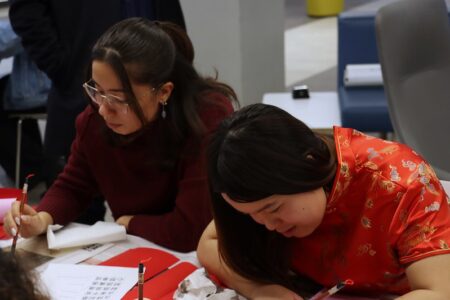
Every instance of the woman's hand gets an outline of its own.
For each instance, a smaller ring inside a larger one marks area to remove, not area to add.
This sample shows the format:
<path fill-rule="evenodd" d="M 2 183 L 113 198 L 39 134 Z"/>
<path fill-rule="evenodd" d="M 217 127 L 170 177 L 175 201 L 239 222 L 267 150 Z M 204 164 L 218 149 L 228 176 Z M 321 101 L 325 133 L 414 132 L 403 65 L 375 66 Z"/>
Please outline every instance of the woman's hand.
<path fill-rule="evenodd" d="M 276 300 L 274 299 L 283 300 L 303 300 L 303 298 L 292 291 L 280 285 L 271 284 L 273 285 L 263 285 L 256 288 L 253 292 L 249 298 L 253 300 Z"/>
<path fill-rule="evenodd" d="M 128 227 L 131 220 L 134 216 L 130 215 L 126 215 L 119 217 L 116 221 L 117 224 L 122 225 L 126 228 L 127 232 L 128 231 Z"/>
<path fill-rule="evenodd" d="M 20 205 L 19 201 L 14 201 L 11 206 L 11 209 L 5 216 L 3 221 L 4 225 L 5 232 L 11 236 L 15 236 L 18 230 L 18 226 L 20 223 L 20 236 L 26 238 L 35 236 L 46 232 L 48 225 L 53 224 L 53 220 L 52 216 L 48 213 L 43 211 L 38 213 L 30 206 L 26 204 L 24 205 L 22 214 L 19 213 Z"/>

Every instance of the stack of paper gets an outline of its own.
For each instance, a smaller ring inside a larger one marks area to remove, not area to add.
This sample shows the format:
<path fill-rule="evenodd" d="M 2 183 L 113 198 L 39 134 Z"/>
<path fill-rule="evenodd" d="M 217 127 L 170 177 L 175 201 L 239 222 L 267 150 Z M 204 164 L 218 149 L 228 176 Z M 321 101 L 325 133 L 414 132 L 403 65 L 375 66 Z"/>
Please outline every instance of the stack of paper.
<path fill-rule="evenodd" d="M 81 246 L 99 243 L 99 244 L 112 242 L 126 239 L 126 231 L 125 227 L 111 222 L 98 222 L 93 225 L 88 227 L 82 227 L 74 225 L 69 225 L 63 229 L 61 225 L 49 225 L 47 232 L 48 249 L 57 249 Z"/>
<path fill-rule="evenodd" d="M 350 65 L 346 65 L 344 72 L 344 86 L 383 86 L 383 80 L 382 75 L 381 68 L 379 64 L 352 64 L 354 65 L 348 64 Z"/>

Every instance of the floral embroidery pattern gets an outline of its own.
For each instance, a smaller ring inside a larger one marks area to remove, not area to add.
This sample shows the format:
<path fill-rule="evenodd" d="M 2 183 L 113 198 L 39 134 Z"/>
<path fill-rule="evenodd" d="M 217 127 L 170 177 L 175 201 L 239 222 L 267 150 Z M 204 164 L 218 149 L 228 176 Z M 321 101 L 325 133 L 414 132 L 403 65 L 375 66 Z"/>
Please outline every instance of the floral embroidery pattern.
<path fill-rule="evenodd" d="M 401 180 L 401 179 L 398 172 L 396 167 L 391 165 L 389 165 L 390 169 L 391 169 L 390 176 L 390 177 L 392 181 L 396 181 L 397 182 Z"/>
<path fill-rule="evenodd" d="M 450 223 L 449 198 L 444 192 L 433 170 L 421 157 L 406 146 L 373 138 L 355 130 L 335 128 L 335 138 L 339 167 L 336 174 L 335 183 L 328 200 L 326 214 L 318 230 L 321 234 L 299 239 L 294 251 L 299 260 L 293 266 L 294 270 L 307 275 L 323 285 L 335 285 L 337 275 L 354 279 L 357 283 L 353 288 L 360 290 L 375 291 L 379 290 L 402 294 L 408 291 L 409 287 L 405 274 L 405 265 L 429 255 L 450 253 Z M 347 233 L 338 237 L 337 232 Z"/>
<path fill-rule="evenodd" d="M 390 193 L 392 193 L 394 190 L 395 186 L 393 182 L 391 181 L 386 180 L 382 180 L 380 183 L 380 187 L 385 190 L 389 192 Z"/>
<path fill-rule="evenodd" d="M 373 149 L 375 148 L 368 148 L 367 151 L 369 153 L 368 158 L 369 160 L 373 160 L 373 159 L 378 157 L 380 156 L 378 152 Z"/>
<path fill-rule="evenodd" d="M 387 147 L 386 147 L 379 151 L 379 153 L 384 154 L 390 155 L 394 154 L 394 152 L 398 151 L 399 147 L 398 145 L 391 145 Z"/>
<path fill-rule="evenodd" d="M 370 219 L 364 216 L 361 219 L 361 223 L 364 228 L 369 229 L 372 227 L 372 223 Z"/>
<path fill-rule="evenodd" d="M 426 213 L 430 212 L 437 211 L 440 209 L 440 204 L 436 201 L 434 202 L 430 205 L 426 207 L 425 206 L 425 211 Z"/>
<path fill-rule="evenodd" d="M 416 164 L 413 162 L 409 160 L 405 161 L 406 160 L 401 160 L 402 164 L 402 166 L 409 169 L 409 171 L 414 171 L 416 167 Z"/>
<path fill-rule="evenodd" d="M 375 256 L 376 255 L 376 251 L 372 249 L 372 244 L 368 243 L 361 245 L 358 248 L 358 250 L 357 255 L 361 256 L 362 255 L 367 254 L 371 256 Z"/>
<path fill-rule="evenodd" d="M 408 239 L 404 245 L 400 246 L 407 249 L 403 249 L 404 251 L 408 251 L 408 249 L 412 248 L 424 242 L 429 242 L 432 235 L 436 230 L 437 229 L 433 226 L 429 224 L 421 225 L 420 224 L 415 226 L 409 230 L 406 231 L 410 231 L 405 235 L 413 238 Z"/>

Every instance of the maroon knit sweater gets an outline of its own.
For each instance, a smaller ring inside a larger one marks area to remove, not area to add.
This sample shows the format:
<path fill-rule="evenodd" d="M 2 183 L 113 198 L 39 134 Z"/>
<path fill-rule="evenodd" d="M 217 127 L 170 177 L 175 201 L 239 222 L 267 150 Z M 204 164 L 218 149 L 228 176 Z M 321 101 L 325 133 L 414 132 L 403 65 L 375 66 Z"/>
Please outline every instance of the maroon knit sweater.
<path fill-rule="evenodd" d="M 143 135 L 125 146 L 112 146 L 105 136 L 103 120 L 92 108 L 88 107 L 78 117 L 76 123 L 77 134 L 71 149 L 71 154 L 64 170 L 45 195 L 38 207 L 37 211 L 45 211 L 51 214 L 55 223 L 64 225 L 76 219 L 95 196 L 102 195 L 108 203 L 115 219 L 125 215 L 135 215 L 129 225 L 128 232 L 174 250 L 183 252 L 195 250 L 201 233 L 212 218 L 209 201 L 205 154 L 206 137 L 214 130 L 220 121 L 233 111 L 230 101 L 220 94 L 206 94 L 212 100 L 219 102 L 223 105 L 218 107 L 210 105 L 202 110 L 201 117 L 207 129 L 208 133 L 201 145 L 192 143 L 192 139 L 188 139 L 173 169 L 168 171 L 164 171 L 148 163 L 160 143 L 161 138 L 152 126 L 147 127 Z M 191 154 L 197 150 L 197 154 Z"/>

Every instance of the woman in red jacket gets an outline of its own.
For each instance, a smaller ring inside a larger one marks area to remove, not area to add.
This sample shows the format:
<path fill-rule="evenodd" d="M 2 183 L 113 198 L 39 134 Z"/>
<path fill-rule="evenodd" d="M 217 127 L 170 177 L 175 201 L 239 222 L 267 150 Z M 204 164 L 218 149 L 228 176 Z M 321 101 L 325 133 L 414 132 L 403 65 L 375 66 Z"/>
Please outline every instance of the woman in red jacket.
<path fill-rule="evenodd" d="M 70 158 L 63 172 L 45 195 L 36 210 L 26 205 L 24 215 L 19 219 L 18 207 L 14 206 L 4 220 L 6 230 L 11 234 L 15 234 L 18 222 L 22 223 L 20 235 L 28 237 L 43 233 L 49 224 L 66 224 L 74 220 L 96 196 L 102 195 L 108 203 L 116 222 L 125 226 L 128 232 L 177 251 L 189 251 L 194 250 L 202 231 L 211 219 L 204 153 L 204 145 L 209 134 L 223 118 L 232 112 L 231 102 L 236 98 L 232 88 L 211 78 L 201 78 L 192 65 L 194 54 L 192 45 L 184 30 L 171 23 L 154 22 L 139 18 L 132 18 L 117 23 L 101 36 L 92 50 L 91 77 L 83 86 L 92 104 L 78 116 L 76 124 L 77 134 L 72 146 Z"/>
<path fill-rule="evenodd" d="M 272 106 L 257 104 L 242 109 L 223 122 L 213 137 L 208 152 L 208 166 L 212 192 L 214 222 L 209 225 L 199 244 L 198 255 L 201 263 L 227 284 L 251 299 L 301 299 L 298 295 L 306 290 L 305 282 L 311 281 L 330 288 L 340 281 L 351 279 L 354 283 L 343 291 L 368 295 L 393 294 L 403 295 L 398 299 L 450 299 L 450 214 L 448 198 L 430 166 L 416 153 L 404 145 L 371 137 L 352 129 L 335 127 L 333 139 L 313 133 L 307 126 L 284 111 Z"/>

